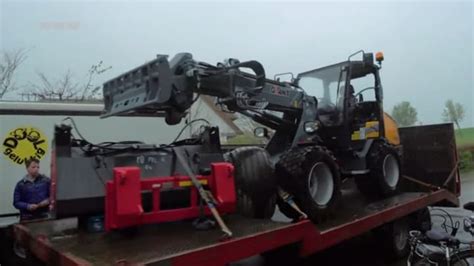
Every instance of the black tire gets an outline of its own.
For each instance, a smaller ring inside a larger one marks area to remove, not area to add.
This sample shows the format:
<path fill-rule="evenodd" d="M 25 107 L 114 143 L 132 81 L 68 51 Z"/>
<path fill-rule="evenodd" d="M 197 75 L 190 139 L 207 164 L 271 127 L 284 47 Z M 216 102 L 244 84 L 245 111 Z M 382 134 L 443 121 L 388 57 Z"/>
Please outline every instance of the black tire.
<path fill-rule="evenodd" d="M 373 230 L 378 243 L 380 243 L 387 258 L 394 260 L 406 257 L 410 250 L 409 236 L 410 224 L 411 220 L 408 217 L 404 217 L 382 226 Z"/>
<path fill-rule="evenodd" d="M 294 148 L 282 156 L 276 166 L 276 174 L 279 185 L 285 190 L 294 196 L 295 203 L 307 214 L 311 221 L 318 223 L 327 218 L 338 202 L 341 194 L 340 185 L 341 186 L 339 169 L 332 154 L 323 147 L 315 146 L 309 147 L 300 147 Z M 313 189 L 314 199 L 310 190 L 313 181 L 321 182 L 322 186 L 316 186 L 316 190 Z M 293 210 L 287 211 L 283 208 L 282 212 L 290 218 L 295 219 Z"/>
<path fill-rule="evenodd" d="M 271 218 L 275 210 L 277 186 L 276 180 L 274 176 L 274 170 L 272 166 L 268 152 L 262 148 L 256 147 L 241 147 L 230 152 L 225 155 L 229 162 L 233 163 L 235 168 L 235 177 L 237 200 L 237 210 L 241 215 L 252 218 Z"/>
<path fill-rule="evenodd" d="M 431 230 L 432 226 L 431 215 L 429 210 L 427 206 L 411 215 L 411 223 L 410 230 L 416 230 L 421 232 L 424 233 L 427 231 Z"/>
<path fill-rule="evenodd" d="M 360 192 L 369 198 L 374 198 L 387 197 L 397 193 L 401 177 L 401 168 L 400 159 L 396 150 L 390 145 L 382 141 L 378 141 L 373 143 L 367 156 L 367 165 L 370 170 L 369 174 L 357 176 L 355 178 L 355 182 Z"/>

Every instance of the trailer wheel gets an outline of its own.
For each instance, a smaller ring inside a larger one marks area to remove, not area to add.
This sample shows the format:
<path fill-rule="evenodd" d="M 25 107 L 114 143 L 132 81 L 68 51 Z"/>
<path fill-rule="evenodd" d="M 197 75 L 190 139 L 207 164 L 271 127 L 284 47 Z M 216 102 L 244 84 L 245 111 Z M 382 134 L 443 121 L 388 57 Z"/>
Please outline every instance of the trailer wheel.
<path fill-rule="evenodd" d="M 237 199 L 237 209 L 239 213 L 247 217 L 256 218 L 271 218 L 275 209 L 277 185 L 274 175 L 274 170 L 271 164 L 268 152 L 262 148 L 256 147 L 241 147 L 230 152 L 225 155 L 228 161 L 234 164 L 235 170 L 235 176 Z"/>
<path fill-rule="evenodd" d="M 367 163 L 370 170 L 369 175 L 361 175 L 356 177 L 355 181 L 359 191 L 369 198 L 384 197 L 391 196 L 397 192 L 401 174 L 400 159 L 395 149 L 389 145 L 383 142 L 375 142 L 372 146 L 367 157 Z"/>
<path fill-rule="evenodd" d="M 329 213 L 333 210 L 341 195 L 340 186 L 340 178 L 339 169 L 332 154 L 323 147 L 315 146 L 309 147 L 300 147 L 292 149 L 281 157 L 276 166 L 276 173 L 279 185 L 295 197 L 295 203 L 307 214 L 311 221 L 318 223 L 327 217 Z M 291 213 L 289 218 L 295 218 Z"/>
<path fill-rule="evenodd" d="M 410 230 L 417 230 L 423 232 L 424 232 L 428 231 L 432 229 L 432 224 L 430 211 L 429 211 L 428 207 L 426 207 L 420 210 L 419 210 L 413 214 L 411 216 Z"/>
<path fill-rule="evenodd" d="M 404 217 L 382 226 L 374 230 L 375 235 L 379 243 L 381 243 L 383 250 L 386 254 L 388 258 L 393 259 L 398 259 L 403 258 L 407 256 L 409 251 L 409 239 L 410 221 L 408 217 Z"/>

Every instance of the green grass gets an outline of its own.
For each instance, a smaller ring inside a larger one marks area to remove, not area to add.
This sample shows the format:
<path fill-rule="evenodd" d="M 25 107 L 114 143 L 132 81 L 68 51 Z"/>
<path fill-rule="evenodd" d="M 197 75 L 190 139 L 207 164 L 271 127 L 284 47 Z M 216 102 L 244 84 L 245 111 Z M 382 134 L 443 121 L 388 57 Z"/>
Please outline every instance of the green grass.
<path fill-rule="evenodd" d="M 461 172 L 468 172 L 474 170 L 474 159 L 473 161 L 474 153 L 474 128 L 464 128 L 460 130 L 459 129 L 455 131 L 456 143 L 459 152 L 460 166 Z"/>
<path fill-rule="evenodd" d="M 262 144 L 262 139 L 256 137 L 251 133 L 243 133 L 245 134 L 238 135 L 230 139 L 226 142 L 226 144 L 233 145 L 247 145 L 258 144 Z"/>
<path fill-rule="evenodd" d="M 470 146 L 474 146 L 474 128 L 463 128 L 463 129 L 455 131 L 456 141 L 457 146 L 459 147 Z"/>

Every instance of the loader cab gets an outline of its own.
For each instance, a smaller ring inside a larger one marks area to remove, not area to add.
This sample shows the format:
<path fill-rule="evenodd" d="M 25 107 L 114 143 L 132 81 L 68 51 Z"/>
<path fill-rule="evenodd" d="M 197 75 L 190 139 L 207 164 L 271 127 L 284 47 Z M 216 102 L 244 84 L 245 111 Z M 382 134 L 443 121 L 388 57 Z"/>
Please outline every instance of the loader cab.
<path fill-rule="evenodd" d="M 384 137 L 383 108 L 383 101 L 382 88 L 379 75 L 379 66 L 372 63 L 368 63 L 363 61 L 350 62 L 349 69 L 349 74 L 350 80 L 347 81 L 345 105 L 345 122 L 347 127 L 350 132 L 349 143 L 354 149 L 358 149 L 368 139 L 374 139 Z"/>
<path fill-rule="evenodd" d="M 349 71 L 347 62 L 341 63 L 313 70 L 299 74 L 297 80 L 298 86 L 305 90 L 308 95 L 316 98 L 317 102 L 317 112 L 318 120 L 326 127 L 337 127 L 343 124 L 344 117 L 345 93 L 347 80 Z"/>
<path fill-rule="evenodd" d="M 318 133 L 328 148 L 347 150 L 360 150 L 364 145 L 367 139 L 383 137 L 384 130 L 383 125 L 382 88 L 380 81 L 379 72 L 380 67 L 373 62 L 372 54 L 363 54 L 363 60 L 355 61 L 350 60 L 299 74 L 297 78 L 298 84 L 308 95 L 316 97 L 318 105 L 316 119 L 321 123 L 322 127 Z"/>

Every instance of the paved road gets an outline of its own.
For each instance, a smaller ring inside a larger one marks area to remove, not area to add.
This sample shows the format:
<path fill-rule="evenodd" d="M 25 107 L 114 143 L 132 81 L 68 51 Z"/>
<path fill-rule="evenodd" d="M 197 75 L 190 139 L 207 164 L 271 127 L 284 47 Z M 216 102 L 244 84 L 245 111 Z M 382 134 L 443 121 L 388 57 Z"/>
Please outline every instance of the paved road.
<path fill-rule="evenodd" d="M 291 265 L 309 266 L 332 265 L 377 266 L 405 266 L 407 261 L 401 260 L 393 262 L 387 259 L 372 233 L 368 233 L 327 250 L 304 260 L 299 263 Z M 462 186 L 461 205 L 469 201 L 474 201 L 474 171 L 462 174 Z M 455 220 L 462 222 L 461 218 L 472 213 L 464 210 L 449 208 L 442 208 L 452 214 Z M 253 257 L 243 262 L 234 265 L 264 265 L 262 257 Z M 461 229 L 459 230 L 458 237 L 468 240 L 473 238 Z M 435 216 L 431 217 L 436 227 L 441 223 L 440 218 Z M 432 210 L 432 216 L 440 211 Z"/>

